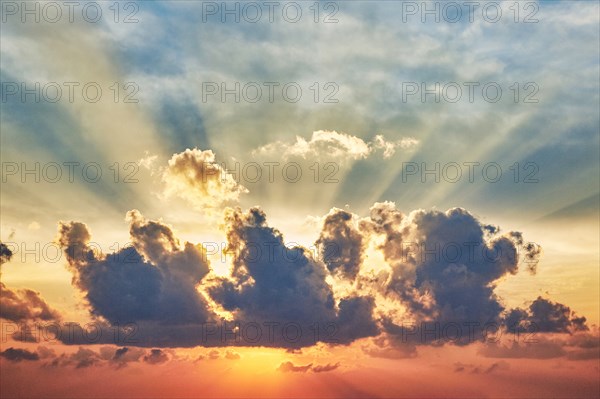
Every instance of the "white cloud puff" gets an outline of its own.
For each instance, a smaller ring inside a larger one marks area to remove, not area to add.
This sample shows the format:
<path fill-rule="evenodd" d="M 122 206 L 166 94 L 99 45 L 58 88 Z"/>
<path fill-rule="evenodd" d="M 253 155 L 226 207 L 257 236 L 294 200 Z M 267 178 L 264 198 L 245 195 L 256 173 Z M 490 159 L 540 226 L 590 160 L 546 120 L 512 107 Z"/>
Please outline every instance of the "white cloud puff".
<path fill-rule="evenodd" d="M 345 133 L 340 133 L 333 131 L 320 130 L 313 132 L 309 140 L 296 135 L 296 141 L 292 143 L 287 143 L 279 141 L 265 145 L 253 151 L 253 155 L 257 156 L 271 154 L 278 154 L 284 159 L 288 159 L 294 157 L 305 158 L 316 158 L 325 157 L 342 160 L 348 159 L 355 160 L 365 159 L 379 150 L 383 150 L 383 158 L 388 158 L 392 156 L 398 148 L 405 149 L 409 149 L 415 147 L 420 141 L 411 137 L 403 138 L 397 141 L 386 141 L 382 135 L 375 136 L 374 140 L 370 142 L 366 142 L 361 138 Z"/>
<path fill-rule="evenodd" d="M 248 192 L 246 188 L 236 182 L 232 176 L 227 173 L 223 166 L 217 163 L 215 154 L 210 150 L 204 151 L 194 148 L 173 155 L 168 162 L 168 166 L 163 170 L 162 179 L 165 184 L 165 197 L 176 196 L 187 201 L 197 209 L 216 208 L 226 203 L 238 201 L 240 194 Z"/>

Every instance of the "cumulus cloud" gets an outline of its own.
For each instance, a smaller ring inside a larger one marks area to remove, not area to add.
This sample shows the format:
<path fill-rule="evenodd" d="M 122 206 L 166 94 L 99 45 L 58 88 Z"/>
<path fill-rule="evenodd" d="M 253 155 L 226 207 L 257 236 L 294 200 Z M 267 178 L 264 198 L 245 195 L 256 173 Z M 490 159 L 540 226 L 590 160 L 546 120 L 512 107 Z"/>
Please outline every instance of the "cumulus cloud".
<path fill-rule="evenodd" d="M 37 353 L 29 351 L 25 349 L 15 348 L 12 347 L 0 352 L 0 356 L 10 361 L 15 362 L 19 362 L 24 360 L 29 361 L 36 361 L 40 359 L 40 357 Z"/>
<path fill-rule="evenodd" d="M 521 232 L 513 232 L 508 232 L 508 235 L 515 243 L 518 247 L 522 248 L 523 262 L 530 274 L 534 275 L 537 270 L 537 266 L 542 253 L 542 247 L 535 243 L 525 241 Z M 487 226 L 488 229 L 493 227 Z M 495 229 L 490 232 L 495 232 Z"/>
<path fill-rule="evenodd" d="M 339 362 L 334 364 L 333 363 L 329 363 L 325 365 L 318 365 L 313 367 L 312 370 L 313 372 L 318 373 L 331 371 L 336 369 L 339 368 L 340 364 Z"/>
<path fill-rule="evenodd" d="M 93 367 L 112 367 L 118 369 L 125 367 L 129 364 L 134 364 L 142 362 L 149 364 L 161 364 L 169 360 L 169 358 L 166 352 L 158 349 L 146 350 L 139 348 L 124 347 L 116 348 L 113 346 L 106 346 L 100 347 L 98 351 L 80 346 L 75 352 L 57 354 L 52 350 L 39 346 L 36 352 L 40 359 L 45 359 L 44 367 L 71 367 L 78 369 Z"/>
<path fill-rule="evenodd" d="M 355 279 L 358 273 L 363 260 L 363 254 L 365 245 L 363 241 L 363 236 L 358 229 L 356 220 L 352 213 L 334 207 L 324 219 L 322 230 L 316 244 L 320 250 L 320 254 L 330 272 L 351 280 Z"/>
<path fill-rule="evenodd" d="M 78 222 L 60 223 L 58 241 L 65 251 L 70 268 L 74 275 L 73 282 L 85 295 L 93 315 L 100 316 L 112 323 L 128 323 L 140 321 L 152 321 L 172 324 L 199 323 L 207 321 L 210 317 L 205 300 L 198 292 L 196 287 L 209 270 L 203 247 L 186 242 L 182 244 L 175 238 L 171 229 L 163 223 L 145 220 L 139 212 L 134 210 L 128 213 L 127 219 L 130 223 L 130 233 L 133 246 L 124 248 L 118 252 L 107 255 L 96 255 L 89 245 L 91 235 L 86 225 Z"/>
<path fill-rule="evenodd" d="M 161 364 L 167 362 L 169 359 L 168 355 L 165 352 L 160 349 L 153 349 L 143 358 L 144 362 L 151 364 Z"/>
<path fill-rule="evenodd" d="M 493 290 L 501 277 L 518 273 L 519 254 L 518 242 L 512 233 L 502 234 L 497 230 L 481 223 L 466 210 L 459 208 L 451 209 L 447 212 L 418 210 L 405 215 L 396 209 L 393 203 L 375 203 L 371 210 L 370 218 L 361 221 L 361 228 L 376 240 L 390 269 L 382 286 L 385 295 L 396 299 L 407 308 L 409 320 L 445 323 L 479 323 L 498 322 L 504 308 Z M 388 332 L 402 330 L 389 318 L 384 326 Z"/>
<path fill-rule="evenodd" d="M 405 150 L 407 150 L 415 147 L 419 144 L 419 140 L 411 137 L 403 138 L 399 140 L 395 141 L 386 141 L 382 135 L 377 135 L 374 139 L 372 144 L 372 148 L 377 149 L 383 149 L 383 158 L 385 159 L 389 158 L 394 155 L 398 148 Z"/>
<path fill-rule="evenodd" d="M 499 281 L 518 272 L 523 263 L 537 262 L 541 249 L 527 244 L 519 232 L 502 232 L 499 228 L 482 223 L 465 209 L 455 208 L 445 212 L 419 210 L 404 214 L 391 203 L 375 203 L 366 219 L 334 207 L 324 218 L 316 243 L 322 248 L 321 259 L 302 246 L 287 247 L 281 232 L 268 224 L 266 214 L 259 208 L 225 210 L 223 227 L 227 238 L 226 252 L 233 266 L 225 277 L 211 274 L 204 247 L 178 239 L 170 226 L 160 221 L 147 220 L 136 209 L 127 213 L 132 246 L 108 255 L 97 255 L 90 246 L 91 234 L 86 225 L 78 222 L 60 223 L 58 240 L 66 253 L 74 284 L 85 296 L 91 313 L 107 336 L 117 323 L 124 337 L 132 333 L 123 324 L 134 323 L 135 341 L 118 341 L 121 346 L 169 347 L 220 346 L 226 345 L 279 347 L 293 350 L 323 342 L 331 344 L 348 344 L 362 338 L 373 338 L 362 350 L 373 356 L 395 358 L 416 356 L 417 345 L 444 344 L 440 330 L 449 324 L 474 325 L 477 332 L 489 323 L 538 324 L 542 333 L 586 330 L 585 318 L 576 316 L 567 306 L 537 298 L 528 309 L 506 310 L 495 289 Z M 374 275 L 364 274 L 365 248 L 381 252 L 385 268 Z M 438 326 L 435 334 L 407 333 L 405 322 L 416 325 Z M 466 341 L 454 341 L 459 344 L 474 342 L 470 334 L 462 334 Z M 74 339 L 69 344 L 84 344 L 82 339 Z M 219 357 L 219 352 L 210 352 L 208 358 Z M 236 357 L 232 352 L 223 354 L 227 358 Z"/>
<path fill-rule="evenodd" d="M 226 351 L 225 358 L 229 360 L 237 360 L 241 358 L 240 354 L 236 352 L 232 351 Z"/>
<path fill-rule="evenodd" d="M 372 316 L 373 302 L 369 298 L 357 296 L 342 298 L 338 305 L 334 299 L 333 288 L 326 282 L 327 270 L 323 264 L 315 260 L 307 249 L 296 246 L 289 249 L 284 243 L 282 234 L 278 230 L 268 226 L 264 212 L 257 208 L 252 208 L 246 214 L 240 210 L 229 210 L 226 216 L 228 246 L 227 250 L 233 254 L 233 265 L 232 276 L 218 279 L 216 284 L 208 287 L 208 291 L 213 299 L 226 310 L 233 313 L 234 319 L 262 323 L 266 322 L 284 325 L 292 322 L 300 325 L 304 331 L 309 331 L 309 326 L 316 324 L 325 325 L 334 323 L 340 331 L 335 337 L 336 341 L 342 343 L 349 342 L 359 337 L 374 335 L 378 332 Z M 299 347 L 315 343 L 315 338 L 304 334 L 295 342 L 279 343 L 285 346 Z"/>
<path fill-rule="evenodd" d="M 315 366 L 311 363 L 307 365 L 301 366 L 295 366 L 291 361 L 282 362 L 276 370 L 287 373 L 291 372 L 294 373 L 305 373 L 309 371 L 316 373 L 327 372 L 332 371 L 340 367 L 340 362 L 334 364 L 330 363 L 323 365 L 317 365 Z"/>
<path fill-rule="evenodd" d="M 512 309 L 507 313 L 505 320 L 508 329 L 512 331 L 558 332 L 584 331 L 588 329 L 585 317 L 579 317 L 567 306 L 541 297 L 536 298 L 526 310 L 520 308 Z"/>
<path fill-rule="evenodd" d="M 489 344 L 484 346 L 479 352 L 482 356 L 493 358 L 521 358 L 544 359 L 555 358 L 564 356 L 567 352 L 565 350 L 561 341 L 546 339 L 542 337 L 536 338 L 536 342 L 524 343 L 513 342 L 512 344 Z"/>
<path fill-rule="evenodd" d="M 144 349 L 126 347 L 122 347 L 115 350 L 111 347 L 103 347 L 100 349 L 100 353 L 103 358 L 107 360 L 118 368 L 125 367 L 128 363 L 132 363 L 139 362 L 142 357 L 145 353 Z"/>
<path fill-rule="evenodd" d="M 370 314 L 374 305 L 371 298 L 357 296 L 342 299 L 339 304 L 335 304 L 332 287 L 325 282 L 328 271 L 303 248 L 286 248 L 280 233 L 266 224 L 266 215 L 255 207 L 245 214 L 238 210 L 231 210 L 226 217 L 229 250 L 234 252 L 232 278 L 223 278 L 207 289 L 212 298 L 226 310 L 233 312 L 236 320 L 295 322 L 310 324 L 317 322 L 336 322 L 341 331 L 346 331 L 351 337 L 339 336 L 346 340 L 375 334 L 376 330 Z M 169 227 L 159 222 L 147 221 L 136 211 L 128 212 L 133 247 L 100 259 L 87 247 L 90 235 L 86 227 L 78 223 L 62 224 L 60 242 L 65 248 L 75 275 L 75 284 L 87 293 L 93 312 L 113 323 L 146 320 L 158 320 L 172 323 L 198 321 L 199 316 L 206 313 L 206 304 L 202 302 L 196 288 L 208 271 L 208 266 L 201 255 L 201 250 L 188 243 L 182 248 Z M 356 227 L 349 225 L 350 215 L 337 209 L 328 216 L 320 239 L 323 243 L 339 241 L 342 249 L 355 248 L 361 239 Z M 355 275 L 360 262 L 360 255 L 351 254 L 343 257 L 353 261 L 327 264 L 333 271 L 345 263 L 351 263 L 350 276 Z"/>
<path fill-rule="evenodd" d="M 304 373 L 310 370 L 312 366 L 312 363 L 304 366 L 295 366 L 292 362 L 288 361 L 281 363 L 277 370 L 283 372 L 297 372 Z"/>
<path fill-rule="evenodd" d="M 0 282 L 0 320 L 6 320 L 10 322 L 18 323 L 10 336 L 16 341 L 33 342 L 37 342 L 36 327 L 36 322 L 52 322 L 61 320 L 61 316 L 59 312 L 51 307 L 41 296 L 39 292 L 36 292 L 30 289 L 22 289 L 14 290 L 6 286 L 4 283 Z M 0 243 L 0 254 L 3 263 L 10 260 L 12 253 L 4 244 Z"/>
<path fill-rule="evenodd" d="M 248 192 L 243 186 L 237 183 L 232 175 L 228 174 L 224 167 L 217 162 L 215 154 L 210 150 L 203 150 L 195 149 L 187 149 L 183 152 L 174 154 L 168 162 L 168 166 L 162 171 L 162 179 L 165 185 L 165 196 L 177 196 L 187 201 L 197 209 L 202 210 L 217 208 L 228 202 L 237 202 L 240 194 Z"/>
<path fill-rule="evenodd" d="M 73 353 L 63 353 L 44 365 L 47 367 L 73 367 L 77 369 L 81 369 L 101 365 L 103 361 L 102 356 L 97 352 L 87 348 L 79 347 L 77 351 Z"/>
<path fill-rule="evenodd" d="M 500 370 L 508 370 L 510 367 L 508 363 L 504 361 L 495 362 L 487 366 L 469 364 L 465 364 L 460 362 L 454 363 L 454 372 L 469 372 L 473 374 L 477 374 L 481 373 L 486 374 L 490 374 L 496 372 Z"/>
<path fill-rule="evenodd" d="M 203 279 L 210 270 L 202 247 L 186 243 L 182 245 L 168 226 L 159 222 L 145 220 L 137 210 L 128 213 L 132 246 L 106 256 L 96 255 L 89 246 L 91 235 L 84 224 L 76 222 L 60 224 L 58 241 L 65 250 L 74 277 L 73 282 L 85 295 L 92 315 L 101 317 L 112 324 L 136 323 L 136 337 L 143 346 L 173 346 L 219 345 L 219 334 L 211 335 L 211 342 L 206 341 L 205 324 L 217 319 L 198 289 L 201 285 L 216 303 L 233 314 L 234 320 L 244 324 L 258 323 L 264 328 L 277 327 L 276 335 L 266 332 L 255 342 L 243 341 L 245 345 L 264 345 L 284 347 L 301 347 L 329 339 L 334 343 L 348 343 L 357 338 L 377 334 L 377 328 L 372 316 L 374 302 L 369 297 L 349 296 L 336 303 L 331 286 L 325 281 L 328 274 L 323 264 L 313 259 L 308 250 L 298 247 L 289 249 L 284 245 L 281 233 L 267 226 L 265 213 L 254 207 L 247 213 L 231 209 L 226 216 L 228 251 L 234 252 L 232 276 L 214 279 L 211 285 L 203 285 Z M 315 322 L 324 330 L 322 334 L 308 333 Z M 291 322 L 294 330 L 282 329 Z M 256 247 L 262 250 L 261 256 L 256 257 Z"/>
<path fill-rule="evenodd" d="M 384 333 L 372 339 L 369 343 L 362 346 L 362 351 L 372 357 L 388 359 L 400 359 L 416 357 L 417 355 L 417 350 L 414 342 L 403 342 L 401 335 L 388 333 Z"/>
<path fill-rule="evenodd" d="M 330 131 L 321 130 L 313 132 L 309 140 L 296 135 L 296 141 L 292 143 L 288 143 L 279 141 L 265 145 L 253 151 L 253 155 L 260 156 L 276 154 L 284 159 L 288 159 L 294 157 L 309 159 L 326 157 L 331 159 L 344 160 L 350 159 L 355 160 L 364 159 L 379 150 L 383 150 L 383 157 L 388 158 L 392 156 L 398 148 L 403 149 L 409 149 L 418 145 L 419 141 L 413 138 L 405 138 L 395 141 L 386 141 L 382 135 L 377 135 L 372 142 L 366 142 L 361 138 L 344 133 L 339 133 L 335 131 Z"/>
<path fill-rule="evenodd" d="M 56 355 L 54 350 L 50 348 L 43 346 L 38 346 L 36 353 L 39 355 L 40 359 L 54 358 Z"/>
<path fill-rule="evenodd" d="M 51 308 L 41 297 L 39 293 L 29 289 L 16 290 L 12 290 L 3 283 L 0 283 L 0 318 L 15 322 L 40 321 L 46 321 L 59 320 L 60 316 L 59 312 Z"/>
<path fill-rule="evenodd" d="M 129 348 L 125 347 L 121 348 L 120 348 L 115 351 L 114 359 L 119 359 L 123 357 L 129 350 Z"/>
<path fill-rule="evenodd" d="M 1 242 L 0 243 L 0 266 L 5 263 L 9 262 L 11 259 L 13 255 L 12 251 L 9 249 L 7 245 Z"/>

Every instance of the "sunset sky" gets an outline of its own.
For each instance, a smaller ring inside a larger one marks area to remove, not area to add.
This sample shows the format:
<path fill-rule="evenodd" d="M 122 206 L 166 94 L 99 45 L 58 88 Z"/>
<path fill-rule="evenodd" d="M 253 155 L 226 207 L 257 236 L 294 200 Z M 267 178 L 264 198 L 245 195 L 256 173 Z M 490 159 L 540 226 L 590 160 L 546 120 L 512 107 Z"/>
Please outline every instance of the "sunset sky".
<path fill-rule="evenodd" d="M 389 1 L 209 2 L 179 0 L 134 2 L 0 2 L 1 188 L 0 397 L 212 397 L 600 397 L 600 5 L 595 1 L 452 2 Z"/>

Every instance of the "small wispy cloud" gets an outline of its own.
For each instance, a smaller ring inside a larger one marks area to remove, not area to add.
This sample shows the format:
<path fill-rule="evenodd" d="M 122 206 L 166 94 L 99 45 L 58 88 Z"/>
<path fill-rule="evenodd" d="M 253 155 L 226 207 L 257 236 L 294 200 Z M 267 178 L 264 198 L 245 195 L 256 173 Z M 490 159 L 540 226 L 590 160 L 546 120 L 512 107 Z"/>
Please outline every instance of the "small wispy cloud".
<path fill-rule="evenodd" d="M 288 142 L 278 141 L 264 145 L 252 151 L 252 155 L 261 156 L 277 154 L 283 159 L 298 157 L 303 159 L 312 158 L 326 158 L 343 160 L 347 159 L 356 160 L 365 159 L 381 151 L 384 159 L 390 158 L 399 149 L 406 150 L 414 148 L 419 144 L 419 140 L 411 137 L 405 137 L 395 141 L 387 141 L 383 135 L 376 135 L 372 141 L 365 141 L 358 137 L 345 133 L 340 133 L 336 131 L 319 130 L 312 133 L 310 140 L 296 135 L 296 142 Z"/>

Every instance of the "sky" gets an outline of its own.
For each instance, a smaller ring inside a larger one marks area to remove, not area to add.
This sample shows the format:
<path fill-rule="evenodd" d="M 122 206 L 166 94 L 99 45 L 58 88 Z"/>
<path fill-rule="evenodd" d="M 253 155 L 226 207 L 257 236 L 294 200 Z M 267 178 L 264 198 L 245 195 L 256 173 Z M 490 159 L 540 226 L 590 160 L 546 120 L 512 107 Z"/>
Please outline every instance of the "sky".
<path fill-rule="evenodd" d="M 0 198 L 0 370 L 0 397 L 595 397 L 600 396 L 600 256 L 600 6 L 594 1 L 445 2 L 375 1 L 217 2 L 180 1 L 0 2 L 0 153 L 2 174 Z"/>

